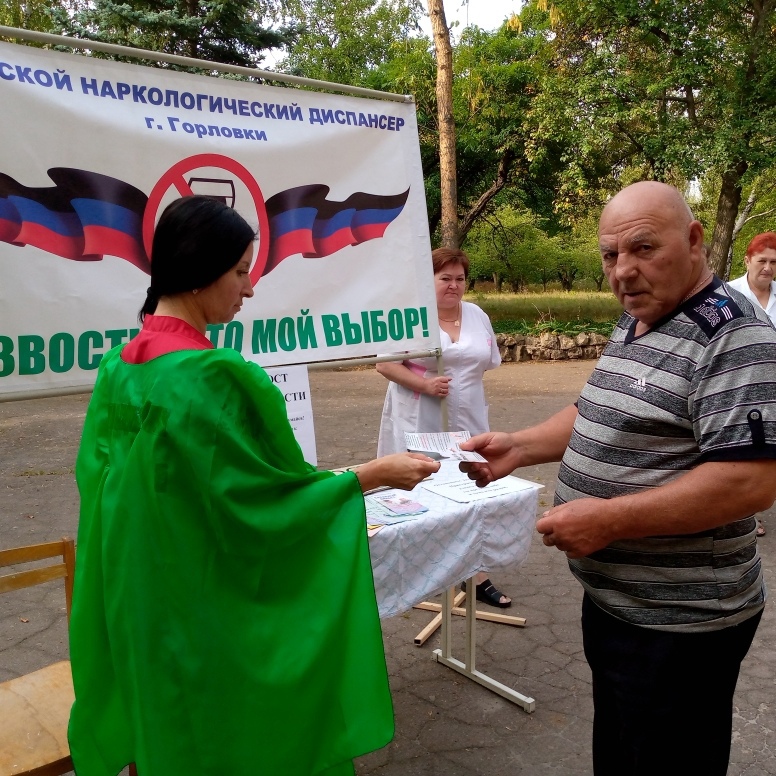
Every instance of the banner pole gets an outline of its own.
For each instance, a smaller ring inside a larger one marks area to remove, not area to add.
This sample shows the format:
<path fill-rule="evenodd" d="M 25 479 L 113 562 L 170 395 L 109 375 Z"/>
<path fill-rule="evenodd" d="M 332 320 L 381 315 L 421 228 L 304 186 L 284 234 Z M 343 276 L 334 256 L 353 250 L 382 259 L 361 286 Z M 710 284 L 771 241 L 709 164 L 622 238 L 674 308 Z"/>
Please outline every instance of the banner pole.
<path fill-rule="evenodd" d="M 379 99 L 413 104 L 415 98 L 411 95 L 403 95 L 366 88 L 307 78 L 241 66 L 220 63 L 115 44 L 111 44 L 72 37 L 10 27 L 0 25 L 0 36 L 53 45 L 64 46 L 77 49 L 86 49 L 111 54 L 139 59 L 145 59 L 188 67 L 192 67 L 208 71 L 216 71 L 242 75 L 252 78 L 274 81 Z"/>
<path fill-rule="evenodd" d="M 328 369 L 344 368 L 392 361 L 402 361 L 409 358 L 415 358 L 434 357 L 440 354 L 439 348 L 425 351 L 349 359 L 312 362 L 305 364 L 309 371 L 321 371 Z M 0 403 L 13 401 L 60 397 L 92 393 L 93 385 L 89 386 L 66 386 L 0 393 Z M 280 366 L 297 366 L 301 364 L 285 364 Z"/>

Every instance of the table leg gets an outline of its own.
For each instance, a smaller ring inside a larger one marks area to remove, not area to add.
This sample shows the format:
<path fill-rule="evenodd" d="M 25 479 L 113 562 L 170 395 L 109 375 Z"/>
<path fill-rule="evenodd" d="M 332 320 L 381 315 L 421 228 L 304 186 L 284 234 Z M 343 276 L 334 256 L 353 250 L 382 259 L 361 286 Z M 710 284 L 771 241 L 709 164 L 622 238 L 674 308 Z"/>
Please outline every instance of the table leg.
<path fill-rule="evenodd" d="M 433 655 L 434 659 L 521 707 L 528 713 L 535 711 L 535 700 L 503 684 L 476 670 L 476 596 L 467 594 L 466 607 L 466 630 L 465 663 L 453 658 L 451 654 L 451 626 L 452 590 L 447 590 L 443 593 L 442 606 L 442 649 L 434 650 Z M 474 578 L 467 580 L 467 590 L 474 591 Z"/>
<path fill-rule="evenodd" d="M 452 616 L 451 612 L 455 592 L 454 588 L 446 588 L 442 594 L 442 608 L 441 615 L 442 619 L 441 626 L 441 650 L 437 650 L 446 658 L 451 659 L 452 623 Z"/>
<path fill-rule="evenodd" d="M 467 593 L 465 607 L 466 611 L 465 628 L 465 665 L 469 671 L 475 671 L 476 653 L 476 595 L 473 594 L 476 588 L 476 578 L 472 577 L 467 582 Z"/>

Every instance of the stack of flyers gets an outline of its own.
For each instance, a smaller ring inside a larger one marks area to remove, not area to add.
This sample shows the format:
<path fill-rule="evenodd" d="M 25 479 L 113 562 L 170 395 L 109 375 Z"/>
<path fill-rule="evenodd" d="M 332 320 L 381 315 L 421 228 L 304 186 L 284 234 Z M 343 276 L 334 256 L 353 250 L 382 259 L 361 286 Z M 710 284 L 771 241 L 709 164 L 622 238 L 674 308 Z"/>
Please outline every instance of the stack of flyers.
<path fill-rule="evenodd" d="M 369 495 L 365 497 L 365 501 L 367 521 L 368 525 L 390 525 L 412 519 L 428 510 L 428 508 L 416 501 L 395 491 L 379 495 Z"/>
<path fill-rule="evenodd" d="M 379 503 L 386 508 L 392 513 L 398 515 L 407 516 L 419 514 L 428 511 L 428 508 L 416 501 L 406 496 L 399 495 L 396 492 L 372 497 Z"/>

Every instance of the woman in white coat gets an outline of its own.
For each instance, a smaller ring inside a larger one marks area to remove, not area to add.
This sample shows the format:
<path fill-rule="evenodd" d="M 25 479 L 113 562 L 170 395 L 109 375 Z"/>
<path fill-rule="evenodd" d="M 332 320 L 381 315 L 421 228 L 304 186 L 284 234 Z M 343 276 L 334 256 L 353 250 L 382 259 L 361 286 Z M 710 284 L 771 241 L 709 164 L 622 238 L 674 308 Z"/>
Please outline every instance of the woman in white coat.
<path fill-rule="evenodd" d="M 776 275 L 776 233 L 770 232 L 764 232 L 754 237 L 748 245 L 745 255 L 745 265 L 746 273 L 740 277 L 730 281 L 728 285 L 743 294 L 754 304 L 762 308 L 776 328 L 776 283 L 774 279 Z M 757 536 L 764 536 L 767 530 L 761 518 L 757 518 Z"/>
<path fill-rule="evenodd" d="M 462 301 L 468 276 L 469 262 L 467 255 L 459 249 L 440 248 L 432 252 L 438 316 L 440 327 L 444 374 L 438 375 L 436 357 L 378 364 L 376 369 L 390 381 L 382 415 L 378 445 L 378 457 L 406 450 L 404 432 L 430 432 L 442 430 L 441 398 L 447 397 L 449 431 L 467 430 L 473 435 L 489 431 L 488 412 L 483 383 L 484 371 L 498 367 L 501 360 L 494 333 L 487 315 L 476 305 Z M 485 573 L 479 573 L 476 579 L 477 599 L 502 608 L 511 606 L 511 600 L 493 586 Z"/>

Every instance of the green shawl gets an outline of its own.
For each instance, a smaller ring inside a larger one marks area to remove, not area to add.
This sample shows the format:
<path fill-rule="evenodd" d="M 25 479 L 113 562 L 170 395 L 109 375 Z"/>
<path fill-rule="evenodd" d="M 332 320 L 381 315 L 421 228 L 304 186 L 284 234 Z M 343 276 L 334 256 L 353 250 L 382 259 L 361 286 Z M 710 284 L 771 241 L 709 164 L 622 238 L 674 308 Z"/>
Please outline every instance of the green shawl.
<path fill-rule="evenodd" d="M 128 762 L 137 762 L 139 776 L 303 776 L 353 773 L 351 758 L 385 745 L 393 736 L 393 717 L 366 535 L 363 498 L 355 476 L 317 472 L 305 462 L 286 417 L 284 398 L 262 369 L 230 349 L 174 352 L 135 366 L 122 362 L 119 347 L 105 355 L 86 420 L 75 472 L 82 500 L 70 640 L 75 696 L 68 735 L 78 776 L 115 776 Z"/>

